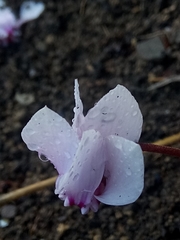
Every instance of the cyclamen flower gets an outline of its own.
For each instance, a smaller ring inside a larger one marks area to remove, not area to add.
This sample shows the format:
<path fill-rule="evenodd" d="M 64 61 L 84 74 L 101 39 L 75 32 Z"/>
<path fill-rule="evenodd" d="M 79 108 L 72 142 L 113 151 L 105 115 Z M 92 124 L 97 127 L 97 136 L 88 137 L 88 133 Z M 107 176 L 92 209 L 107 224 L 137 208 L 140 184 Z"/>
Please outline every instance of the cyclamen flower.
<path fill-rule="evenodd" d="M 3 6 L 5 5 L 2 0 L 0 3 L 0 42 L 2 45 L 6 45 L 10 42 L 12 41 L 16 41 L 18 36 L 20 35 L 20 30 L 18 29 L 22 26 L 21 25 L 27 22 L 37 18 L 43 12 L 44 8 L 44 4 L 39 2 L 40 3 L 36 3 L 32 1 L 29 1 L 25 2 L 21 5 L 20 12 L 20 18 L 18 19 L 17 20 L 14 14 L 11 10 L 10 8 Z"/>
<path fill-rule="evenodd" d="M 76 205 L 80 207 L 82 214 L 87 213 L 90 209 L 96 213 L 100 202 L 111 205 L 125 205 L 133 202 L 138 198 L 142 191 L 144 183 L 144 166 L 142 150 L 137 143 L 141 134 L 142 124 L 142 116 L 137 102 L 128 90 L 124 87 L 119 85 L 107 94 L 88 112 L 86 116 L 83 115 L 83 106 L 79 94 L 79 86 L 77 80 L 75 80 L 75 103 L 73 123 L 71 127 L 67 121 L 56 113 L 45 106 L 36 113 L 34 115 L 24 128 L 22 132 L 22 137 L 28 148 L 33 151 L 37 151 L 41 159 L 45 158 L 51 161 L 57 170 L 59 175 L 56 181 L 56 186 L 55 193 L 58 194 L 60 199 L 64 200 L 64 206 Z"/>

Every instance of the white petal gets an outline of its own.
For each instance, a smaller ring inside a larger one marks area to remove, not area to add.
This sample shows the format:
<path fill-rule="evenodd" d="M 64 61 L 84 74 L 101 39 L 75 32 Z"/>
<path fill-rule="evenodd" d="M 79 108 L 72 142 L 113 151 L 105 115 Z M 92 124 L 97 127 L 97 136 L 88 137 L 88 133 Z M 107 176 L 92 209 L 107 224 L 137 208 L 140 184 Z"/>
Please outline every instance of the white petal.
<path fill-rule="evenodd" d="M 128 90 L 124 87 L 118 84 L 117 87 L 111 91 L 102 98 L 100 100 L 87 114 L 84 121 L 82 128 L 84 130 L 90 129 L 94 129 L 100 132 L 104 136 L 114 135 L 118 135 L 127 139 L 134 141 L 138 141 L 141 133 L 142 127 L 142 115 L 137 102 Z"/>
<path fill-rule="evenodd" d="M 104 143 L 103 139 L 99 133 L 93 130 L 88 131 L 84 132 L 79 146 L 74 160 L 70 170 L 65 174 L 57 178 L 56 184 L 56 188 L 55 193 L 58 194 L 61 199 L 64 200 L 68 197 L 69 205 L 73 205 L 73 204 L 77 205 L 81 208 L 83 208 L 83 213 L 87 208 L 97 209 L 97 203 L 93 200 L 93 196 L 95 191 L 98 187 L 102 179 L 104 171 L 105 161 L 105 154 Z"/>
<path fill-rule="evenodd" d="M 107 142 L 107 146 L 108 160 L 107 164 L 105 168 L 105 173 L 107 178 L 106 182 L 106 186 L 102 195 L 95 196 L 98 200 L 106 204 L 113 205 L 125 205 L 134 202 L 138 198 L 141 193 L 143 189 L 144 183 L 144 167 L 143 156 L 142 151 L 139 145 L 133 142 L 117 136 L 109 136 Z"/>
<path fill-rule="evenodd" d="M 43 11 L 44 11 L 45 7 L 45 5 L 41 2 L 36 2 L 38 3 L 31 1 L 26 1 L 28 2 L 24 2 L 21 6 L 20 11 L 20 20 L 21 24 L 32 20 L 38 18 Z"/>
<path fill-rule="evenodd" d="M 4 40 L 4 39 L 8 38 L 8 32 L 3 29 L 0 28 L 0 40 Z"/>
<path fill-rule="evenodd" d="M 69 169 L 76 152 L 78 145 L 79 140 L 76 134 L 70 126 L 66 120 L 53 111 L 46 107 L 45 107 L 36 112 L 24 128 L 22 132 L 22 137 L 28 148 L 33 151 L 37 151 L 38 153 L 43 155 L 53 163 L 59 174 L 65 173 Z"/>
<path fill-rule="evenodd" d="M 14 14 L 11 10 L 10 8 L 2 8 L 4 9 L 0 9 L 0 28 L 1 28 L 7 31 L 10 29 L 11 29 L 15 26 L 16 22 L 16 19 Z"/>
<path fill-rule="evenodd" d="M 83 105 L 81 99 L 80 100 L 79 87 L 78 81 L 79 80 L 75 79 L 75 86 L 74 91 L 75 103 L 74 114 L 75 112 L 74 116 L 73 123 L 72 127 L 78 134 L 80 138 L 82 136 L 82 132 L 80 128 L 80 127 L 82 124 L 84 120 L 83 109 Z"/>
<path fill-rule="evenodd" d="M 4 0 L 0 0 L 0 8 L 5 6 L 5 4 Z"/>

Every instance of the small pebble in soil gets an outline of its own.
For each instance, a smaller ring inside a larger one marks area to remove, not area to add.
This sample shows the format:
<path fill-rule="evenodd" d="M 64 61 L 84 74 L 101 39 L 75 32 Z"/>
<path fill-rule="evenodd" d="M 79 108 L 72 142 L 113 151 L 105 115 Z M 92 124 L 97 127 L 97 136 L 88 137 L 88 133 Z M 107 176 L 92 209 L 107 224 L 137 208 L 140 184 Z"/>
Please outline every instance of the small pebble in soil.
<path fill-rule="evenodd" d="M 0 211 L 2 219 L 3 218 L 7 218 L 8 219 L 13 218 L 16 214 L 16 209 L 17 211 L 16 206 L 12 205 L 6 205 L 2 207 L 1 207 Z"/>
<path fill-rule="evenodd" d="M 9 225 L 9 221 L 6 219 L 0 219 L 0 228 L 4 228 L 8 226 Z"/>
<path fill-rule="evenodd" d="M 15 98 L 15 99 L 19 104 L 27 106 L 25 105 L 29 105 L 35 101 L 34 95 L 29 93 L 30 94 L 24 93 L 16 93 Z"/>

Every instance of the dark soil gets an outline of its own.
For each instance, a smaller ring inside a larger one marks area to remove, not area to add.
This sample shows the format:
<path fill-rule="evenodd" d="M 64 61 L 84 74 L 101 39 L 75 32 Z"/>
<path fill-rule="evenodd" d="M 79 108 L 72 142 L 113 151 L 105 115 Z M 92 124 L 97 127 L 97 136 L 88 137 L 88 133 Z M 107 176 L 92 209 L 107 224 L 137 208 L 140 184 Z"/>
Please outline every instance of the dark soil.
<path fill-rule="evenodd" d="M 85 112 L 108 91 L 119 83 L 127 87 L 139 102 L 144 118 L 144 123 L 141 141 L 152 142 L 178 132 L 180 128 L 180 83 L 172 83 L 164 87 L 150 91 L 146 89 L 153 83 L 148 83 L 148 74 L 153 73 L 158 76 L 173 75 L 180 74 L 180 56 L 178 43 L 173 42 L 167 55 L 156 61 L 145 61 L 137 53 L 133 42 L 137 41 L 147 34 L 172 26 L 179 21 L 180 4 L 179 0 L 154 0 L 150 1 L 136 0 L 58 0 L 44 1 L 46 8 L 41 17 L 22 27 L 22 35 L 19 43 L 11 44 L 6 48 L 0 48 L 0 133 L 1 137 L 0 174 L 0 193 L 6 193 L 57 174 L 50 163 L 44 163 L 38 160 L 37 154 L 29 151 L 23 142 L 20 135 L 22 129 L 29 119 L 37 110 L 46 105 L 63 116 L 70 122 L 73 116 L 72 110 L 74 105 L 73 86 L 75 77 L 79 79 L 81 96 L 84 103 Z M 15 206 L 15 215 L 9 219 L 9 225 L 5 228 L 0 228 L 0 240 L 56 240 L 60 239 L 81 240 L 105 240 L 180 240 L 180 160 L 176 158 L 154 154 L 145 154 L 145 188 L 140 198 L 133 204 L 122 207 L 117 207 L 102 205 L 97 213 L 93 213 L 83 216 L 77 207 L 65 208 L 62 203 L 54 193 L 54 187 L 48 188 L 10 203 Z M 8 0 L 7 4 L 17 12 L 22 1 Z M 20 102 L 16 97 L 22 94 L 29 94 L 32 99 L 31 104 L 26 101 Z"/>

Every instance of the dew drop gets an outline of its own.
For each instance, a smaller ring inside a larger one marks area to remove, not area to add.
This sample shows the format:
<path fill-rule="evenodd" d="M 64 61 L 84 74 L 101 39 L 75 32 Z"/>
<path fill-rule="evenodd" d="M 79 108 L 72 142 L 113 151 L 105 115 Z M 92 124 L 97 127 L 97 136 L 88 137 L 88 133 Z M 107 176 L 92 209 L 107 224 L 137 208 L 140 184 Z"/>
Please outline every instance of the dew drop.
<path fill-rule="evenodd" d="M 87 115 L 89 119 L 93 119 L 97 117 L 99 114 L 99 109 L 95 108 L 94 108 L 90 110 L 89 111 Z"/>
<path fill-rule="evenodd" d="M 137 111 L 134 111 L 132 115 L 135 116 L 137 115 Z"/>
<path fill-rule="evenodd" d="M 40 153 L 38 153 L 39 158 L 44 162 L 50 161 L 49 160 L 44 154 Z"/>
<path fill-rule="evenodd" d="M 129 177 L 132 173 L 131 171 L 130 168 L 127 168 L 126 171 L 126 173 Z"/>
<path fill-rule="evenodd" d="M 64 187 L 62 187 L 59 191 L 59 193 L 63 193 L 64 191 Z"/>
<path fill-rule="evenodd" d="M 81 167 L 82 167 L 82 165 L 81 161 L 78 161 L 78 166 Z"/>
<path fill-rule="evenodd" d="M 89 141 L 89 137 L 85 140 L 84 145 L 83 147 L 87 145 Z"/>
<path fill-rule="evenodd" d="M 119 141 L 115 140 L 117 141 L 114 141 L 114 146 L 120 150 L 122 151 L 123 149 L 122 145 Z"/>
<path fill-rule="evenodd" d="M 73 171 L 71 171 L 69 176 L 70 178 L 73 174 Z"/>
<path fill-rule="evenodd" d="M 108 100 L 110 99 L 106 96 L 102 99 L 106 102 L 110 101 Z"/>
<path fill-rule="evenodd" d="M 97 137 L 97 135 L 94 135 L 93 139 L 95 140 Z"/>
<path fill-rule="evenodd" d="M 107 108 L 109 107 L 104 107 L 101 109 L 101 113 L 105 115 L 106 114 L 107 114 L 109 109 Z"/>
<path fill-rule="evenodd" d="M 123 124 L 123 119 L 119 119 L 118 124 L 121 125 Z M 118 126 L 118 128 L 121 128 L 121 126 Z"/>
<path fill-rule="evenodd" d="M 45 132 L 44 135 L 48 137 L 49 136 L 49 132 Z"/>
<path fill-rule="evenodd" d="M 55 143 L 58 145 L 61 143 L 59 139 L 55 139 Z"/>
<path fill-rule="evenodd" d="M 107 114 L 102 116 L 102 122 L 110 122 L 114 121 L 115 117 L 116 119 L 116 114 L 114 113 L 109 113 Z"/>
<path fill-rule="evenodd" d="M 26 131 L 27 134 L 32 135 L 36 132 L 32 129 L 31 128 L 27 128 Z"/>
<path fill-rule="evenodd" d="M 88 125 L 87 129 L 93 129 L 95 127 L 91 124 L 89 125 Z"/>
<path fill-rule="evenodd" d="M 71 131 L 69 129 L 66 133 L 66 137 L 67 135 L 68 139 L 71 135 Z"/>
<path fill-rule="evenodd" d="M 68 152 L 66 152 L 64 153 L 67 158 L 70 159 L 71 157 L 70 153 Z"/>
<path fill-rule="evenodd" d="M 73 178 L 74 182 L 75 181 L 79 178 L 79 174 L 77 173 Z"/>

